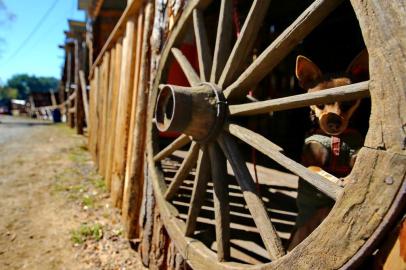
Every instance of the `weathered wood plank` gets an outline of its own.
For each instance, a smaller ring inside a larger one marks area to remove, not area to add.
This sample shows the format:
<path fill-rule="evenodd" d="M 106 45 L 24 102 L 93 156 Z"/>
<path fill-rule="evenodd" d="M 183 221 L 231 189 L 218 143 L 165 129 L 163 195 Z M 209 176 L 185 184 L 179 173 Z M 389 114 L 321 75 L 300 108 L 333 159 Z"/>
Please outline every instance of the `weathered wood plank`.
<path fill-rule="evenodd" d="M 370 56 L 369 62 L 371 83 L 370 87 L 372 104 L 370 123 L 370 130 L 367 135 L 365 145 L 372 148 L 387 149 L 394 152 L 406 154 L 406 131 L 405 127 L 406 119 L 406 67 L 406 18 L 405 14 L 406 6 L 406 1 L 399 1 L 392 0 L 383 2 L 366 1 L 366 2 L 351 1 L 360 24 L 367 49 Z"/>
<path fill-rule="evenodd" d="M 99 103 L 101 116 L 99 120 L 101 125 L 99 130 L 100 136 L 100 143 L 99 148 L 100 150 L 98 155 L 99 173 L 104 177 L 106 161 L 105 157 L 106 149 L 106 142 L 107 124 L 107 120 L 109 111 L 107 107 L 108 107 L 108 94 L 110 87 L 109 87 L 111 82 L 110 79 L 111 72 L 110 67 L 110 52 L 106 52 L 104 56 L 102 72 L 102 81 L 101 90 L 102 94 L 101 105 Z"/>
<path fill-rule="evenodd" d="M 146 126 L 147 122 L 146 115 L 149 102 L 148 101 L 150 86 L 150 42 L 149 38 L 152 32 L 153 6 L 152 2 L 145 5 L 144 14 L 144 26 L 142 40 L 142 46 L 140 56 L 140 73 L 138 81 L 138 88 L 136 101 L 135 120 L 133 134 L 129 134 L 133 137 L 133 152 L 129 162 L 131 165 L 129 172 L 129 176 L 125 184 L 125 190 L 122 209 L 124 226 L 126 231 L 126 237 L 130 239 L 138 238 L 140 234 L 139 221 L 139 217 L 143 194 L 144 180 L 145 147 L 146 139 Z"/>
<path fill-rule="evenodd" d="M 85 113 L 85 117 L 87 125 L 89 125 L 89 102 L 87 90 L 87 85 L 85 75 L 83 70 L 80 70 L 79 73 L 80 82 L 81 86 L 83 101 L 84 111 Z"/>
<path fill-rule="evenodd" d="M 104 130 L 105 136 L 103 144 L 104 150 L 103 156 L 105 156 L 104 163 L 100 173 L 104 177 L 107 188 L 110 190 L 110 184 L 108 178 L 109 178 L 107 174 L 109 171 L 110 143 L 110 137 L 114 134 L 114 129 L 110 128 L 112 127 L 113 118 L 112 120 L 113 114 L 113 99 L 116 93 L 114 93 L 114 87 L 116 83 L 115 81 L 116 65 L 116 49 L 114 48 L 109 51 L 110 57 L 110 64 L 108 78 L 109 78 L 107 98 L 106 106 L 105 111 L 105 126 Z"/>
<path fill-rule="evenodd" d="M 328 15 L 343 1 L 341 0 L 316 0 L 273 42 L 268 46 L 265 50 L 239 77 L 236 81 L 226 88 L 224 92 L 225 96 L 230 98 L 244 95 L 248 92 L 250 88 L 264 78 L 266 74 L 269 74 L 276 65 L 305 37 Z"/>
<path fill-rule="evenodd" d="M 110 192 L 111 188 L 112 171 L 114 156 L 114 147 L 116 134 L 115 130 L 116 130 L 117 115 L 118 107 L 118 101 L 120 85 L 121 78 L 120 73 L 122 57 L 122 38 L 116 45 L 112 51 L 112 55 L 114 51 L 114 63 L 111 64 L 115 66 L 113 68 L 113 74 L 114 72 L 112 95 L 110 117 L 111 115 L 111 121 L 109 124 L 109 130 L 108 145 L 106 167 L 105 180 L 107 188 Z"/>
<path fill-rule="evenodd" d="M 97 89 L 99 73 L 99 68 L 96 68 L 94 76 L 91 81 L 90 98 L 89 104 L 90 108 L 89 117 L 90 115 L 89 134 L 89 149 L 92 154 L 93 161 L 96 161 L 96 148 L 97 128 L 97 124 L 96 120 L 97 114 Z"/>
<path fill-rule="evenodd" d="M 359 99 L 369 96 L 369 81 L 358 83 L 345 86 L 342 86 L 315 92 L 297 95 L 281 98 L 238 105 L 233 105 L 229 106 L 229 111 L 230 115 L 254 115 L 284 110 L 306 107 L 311 105 L 326 104 L 338 101 L 345 101 Z"/>
<path fill-rule="evenodd" d="M 127 152 L 129 120 L 130 116 L 132 94 L 134 87 L 133 88 L 135 65 L 135 47 L 136 17 L 133 16 L 128 19 L 126 26 L 126 32 L 123 43 L 123 47 L 121 73 L 121 79 L 118 104 L 116 131 L 119 136 L 115 137 L 114 157 L 112 173 L 111 191 L 112 204 L 121 209 L 123 194 L 124 182 Z"/>
<path fill-rule="evenodd" d="M 137 116 L 136 112 L 137 108 L 137 97 L 139 89 L 140 83 L 141 60 L 142 58 L 141 51 L 142 51 L 144 19 L 144 13 L 142 9 L 137 15 L 138 16 L 137 23 L 137 30 L 135 42 L 136 42 L 135 53 L 134 89 L 132 95 L 131 100 L 132 98 L 131 107 L 128 133 L 127 159 L 128 160 L 125 174 L 125 184 L 130 177 L 130 175 L 134 168 L 133 169 L 134 164 L 131 161 L 133 155 L 134 147 L 134 143 L 137 143 L 134 139 L 133 132 L 134 134 L 135 123 Z"/>
<path fill-rule="evenodd" d="M 102 154 L 104 150 L 103 138 L 104 128 L 104 99 L 107 86 L 106 83 L 107 79 L 108 67 L 108 63 L 109 59 L 107 55 L 104 55 L 102 65 L 100 66 L 100 70 L 98 86 L 98 92 L 97 105 L 98 115 L 97 122 L 98 126 L 97 139 L 97 167 L 99 171 L 102 165 L 103 160 L 102 158 Z"/>
<path fill-rule="evenodd" d="M 302 165 L 284 155 L 280 150 L 280 148 L 262 136 L 243 127 L 233 124 L 229 124 L 224 127 L 226 131 L 250 145 L 276 162 L 297 175 L 301 177 L 305 180 L 330 197 L 336 200 L 338 196 L 342 193 L 342 188 L 338 185 L 328 180 L 320 175 L 309 170 Z"/>
<path fill-rule="evenodd" d="M 233 169 L 237 181 L 243 193 L 243 195 L 248 207 L 265 246 L 272 260 L 275 260 L 283 256 L 285 253 L 281 240 L 277 234 L 266 209 L 260 196 L 257 194 L 255 184 L 253 180 L 233 138 L 224 133 L 219 136 L 217 140 L 223 152 Z"/>

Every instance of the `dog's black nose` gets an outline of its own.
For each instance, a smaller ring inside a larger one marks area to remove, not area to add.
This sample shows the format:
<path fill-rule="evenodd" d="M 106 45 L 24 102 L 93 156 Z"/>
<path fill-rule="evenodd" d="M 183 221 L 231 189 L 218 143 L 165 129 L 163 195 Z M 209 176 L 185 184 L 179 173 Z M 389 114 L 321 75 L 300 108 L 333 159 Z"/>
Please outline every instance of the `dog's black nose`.
<path fill-rule="evenodd" d="M 327 121 L 326 121 L 329 131 L 333 133 L 339 131 L 342 124 L 343 123 L 341 117 L 338 115 L 334 113 L 328 113 L 327 116 Z"/>

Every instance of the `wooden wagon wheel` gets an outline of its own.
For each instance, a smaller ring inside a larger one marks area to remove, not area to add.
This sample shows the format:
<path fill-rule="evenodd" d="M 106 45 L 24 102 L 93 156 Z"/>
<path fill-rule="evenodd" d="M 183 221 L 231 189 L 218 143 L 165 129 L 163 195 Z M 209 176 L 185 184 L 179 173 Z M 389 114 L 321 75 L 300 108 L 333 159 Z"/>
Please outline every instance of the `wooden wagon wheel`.
<path fill-rule="evenodd" d="M 213 57 L 210 52 L 202 12 L 211 1 L 205 0 L 192 0 L 188 4 L 170 36 L 162 53 L 151 96 L 148 153 L 148 165 L 160 213 L 170 237 L 191 266 L 200 269 L 335 269 L 355 265 L 361 256 L 371 251 L 371 247 L 404 201 L 406 168 L 404 124 L 405 112 L 405 57 L 400 53 L 405 50 L 405 29 L 400 29 L 399 21 L 405 20 L 401 11 L 406 7 L 397 1 L 385 2 L 385 9 L 377 3 L 352 1 L 370 56 L 370 81 L 332 89 L 320 94 L 304 94 L 291 97 L 245 104 L 226 104 L 243 95 L 266 75 L 342 1 L 338 0 L 316 0 L 246 69 L 241 74 L 237 69 L 251 48 L 270 2 L 266 0 L 257 0 L 253 2 L 240 34 L 230 54 L 226 54 L 231 25 L 232 0 L 222 0 Z M 252 115 L 279 110 L 283 110 L 340 100 L 349 100 L 366 96 L 371 92 L 372 108 L 369 133 L 352 172 L 348 177 L 349 183 L 344 189 L 311 172 L 298 163 L 286 157 L 278 146 L 255 132 L 228 121 L 234 115 Z M 304 241 L 287 255 L 261 199 L 257 194 L 254 183 L 236 143 L 235 137 L 258 150 L 334 199 L 336 203 L 326 220 Z M 226 159 L 230 164 L 249 210 L 272 262 L 255 265 L 227 262 L 230 256 L 230 215 L 226 177 Z M 193 236 L 207 183 L 211 177 L 213 184 L 217 252 L 214 252 Z M 186 222 L 180 220 L 178 211 L 169 201 L 178 191 L 180 186 L 196 163 L 196 172 Z M 193 25 L 198 55 L 200 75 L 195 71 L 187 59 L 177 47 L 189 25 Z M 169 185 L 163 174 L 160 161 L 191 142 L 190 148 Z M 176 59 L 190 83 L 190 88 L 166 84 L 163 74 L 171 56 Z M 154 131 L 156 125 L 160 131 L 177 131 L 184 133 L 162 150 L 155 150 L 159 140 Z"/>

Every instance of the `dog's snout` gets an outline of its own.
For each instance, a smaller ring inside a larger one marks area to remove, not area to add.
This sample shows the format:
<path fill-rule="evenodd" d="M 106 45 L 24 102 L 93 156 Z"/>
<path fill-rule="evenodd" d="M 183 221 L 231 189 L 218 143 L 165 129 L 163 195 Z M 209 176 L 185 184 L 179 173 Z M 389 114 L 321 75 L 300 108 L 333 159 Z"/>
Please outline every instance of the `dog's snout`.
<path fill-rule="evenodd" d="M 326 120 L 328 128 L 330 132 L 334 133 L 339 131 L 343 122 L 340 116 L 334 113 L 329 113 L 327 114 L 327 118 Z"/>

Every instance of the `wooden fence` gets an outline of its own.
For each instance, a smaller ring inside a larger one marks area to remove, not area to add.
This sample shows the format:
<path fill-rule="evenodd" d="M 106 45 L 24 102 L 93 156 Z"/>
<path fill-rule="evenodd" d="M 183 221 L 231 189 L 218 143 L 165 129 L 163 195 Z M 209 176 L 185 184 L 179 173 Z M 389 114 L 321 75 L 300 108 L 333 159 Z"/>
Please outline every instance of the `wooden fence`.
<path fill-rule="evenodd" d="M 133 239 L 139 237 L 139 210 L 143 195 L 143 173 L 146 115 L 146 110 L 148 102 L 148 87 L 150 70 L 149 65 L 149 37 L 152 30 L 153 10 L 153 4 L 141 1 L 130 1 L 128 5 L 91 68 L 89 76 L 90 85 L 89 116 L 88 126 L 89 132 L 89 149 L 98 168 L 100 174 L 104 177 L 114 205 L 122 210 L 122 220 L 125 228 L 126 238 Z"/>

